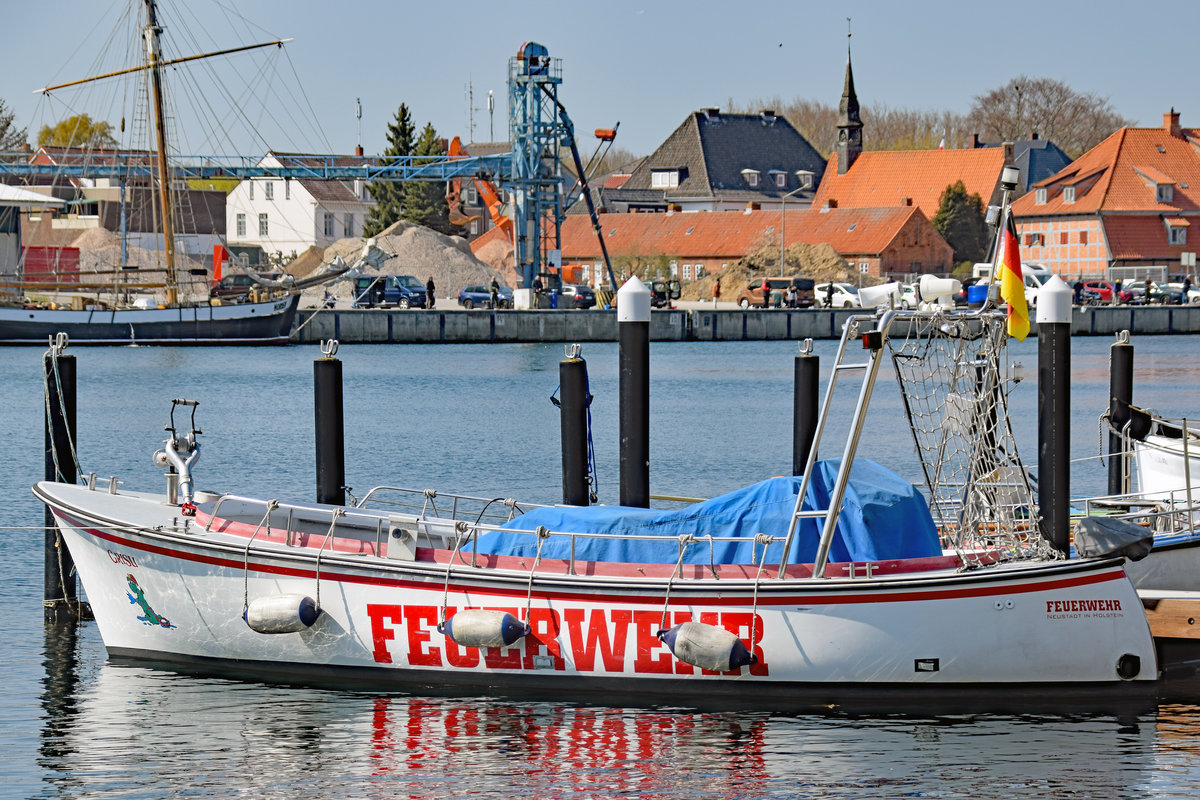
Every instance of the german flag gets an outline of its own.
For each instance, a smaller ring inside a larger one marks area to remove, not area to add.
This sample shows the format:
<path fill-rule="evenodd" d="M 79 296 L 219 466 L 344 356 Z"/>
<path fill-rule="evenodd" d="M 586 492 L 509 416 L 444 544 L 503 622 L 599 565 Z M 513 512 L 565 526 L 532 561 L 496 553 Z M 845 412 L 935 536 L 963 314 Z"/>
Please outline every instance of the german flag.
<path fill-rule="evenodd" d="M 1000 285 L 1000 296 L 1008 304 L 1007 321 L 1007 332 L 1022 342 L 1029 333 L 1029 314 L 1025 294 L 1023 277 L 1019 252 L 1019 242 L 1011 214 L 1008 212 L 1001 236 L 997 268 Z"/>

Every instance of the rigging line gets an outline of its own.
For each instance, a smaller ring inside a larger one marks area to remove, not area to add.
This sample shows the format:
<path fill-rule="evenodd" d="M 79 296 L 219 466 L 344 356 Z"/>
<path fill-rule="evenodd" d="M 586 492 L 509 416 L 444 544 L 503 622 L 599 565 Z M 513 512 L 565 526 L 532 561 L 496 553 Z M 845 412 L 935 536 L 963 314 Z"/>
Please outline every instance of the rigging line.
<path fill-rule="evenodd" d="M 274 35 L 264 27 L 239 13 L 236 8 L 223 4 L 218 0 L 214 0 L 214 5 L 219 8 L 225 13 L 227 17 L 231 15 L 237 18 L 242 25 L 255 28 L 267 35 Z"/>
<path fill-rule="evenodd" d="M 285 54 L 295 82 L 291 81 L 281 82 L 280 86 L 287 94 L 289 103 L 285 108 L 292 109 L 298 109 L 305 105 L 309 110 L 308 115 L 300 115 L 301 125 L 308 130 L 307 136 L 311 136 L 318 146 L 323 146 L 325 152 L 334 152 L 333 148 L 326 133 L 320 125 L 320 117 L 312 108 L 312 104 L 304 89 L 304 84 L 300 79 L 290 58 L 290 54 Z M 296 97 L 295 87 L 299 87 L 300 97 Z"/>
<path fill-rule="evenodd" d="M 300 87 L 310 114 L 310 118 L 314 120 L 319 119 L 307 95 L 303 89 L 303 84 L 293 62 L 290 57 L 290 53 L 285 52 L 284 55 L 292 71 L 297 83 Z M 323 131 L 318 131 L 320 134 L 328 151 L 332 152 L 333 149 L 328 139 L 325 135 Z"/>
<path fill-rule="evenodd" d="M 203 60 L 200 64 L 220 93 L 228 102 L 224 116 L 219 115 L 203 91 L 198 91 L 196 95 L 203 101 L 203 105 L 209 109 L 209 116 L 214 122 L 214 130 L 224 135 L 209 135 L 201 145 L 211 140 L 214 149 L 219 150 L 218 142 L 222 142 L 234 149 L 232 138 L 222 126 L 225 120 L 232 116 L 236 118 L 238 112 L 243 105 L 221 78 L 217 68 L 218 63 L 228 64 L 228 61 L 222 62 Z M 242 119 L 250 129 L 251 136 L 259 138 L 264 146 L 265 140 L 243 114 Z M 259 66 L 259 77 L 262 73 L 262 64 L 274 60 L 277 53 L 271 53 Z M 201 47 L 199 42 L 193 35 L 192 40 L 197 48 Z M 189 77 L 194 83 L 195 79 L 188 72 Z"/>
<path fill-rule="evenodd" d="M 276 80 L 267 85 L 274 88 L 275 95 L 286 95 L 285 100 L 282 104 L 283 112 L 287 117 L 293 129 L 309 129 L 305 136 L 315 138 L 307 141 L 304 147 L 306 152 L 315 152 L 318 148 L 312 146 L 314 140 L 319 145 L 323 139 L 325 152 L 333 151 L 324 133 L 316 122 L 316 118 L 312 116 L 297 115 L 296 110 L 300 108 L 302 99 L 307 105 L 307 97 L 297 97 L 291 86 L 289 81 Z M 278 76 L 278 64 L 275 64 L 276 76 Z"/>
<path fill-rule="evenodd" d="M 281 40 L 238 47 L 212 53 L 198 54 L 157 62 L 158 67 L 166 67 L 217 56 L 226 55 L 259 48 L 281 45 L 285 42 Z M 101 80 L 126 74 L 145 71 L 150 69 L 149 63 L 123 69 L 40 89 L 39 92 L 51 92 L 60 89 Z"/>

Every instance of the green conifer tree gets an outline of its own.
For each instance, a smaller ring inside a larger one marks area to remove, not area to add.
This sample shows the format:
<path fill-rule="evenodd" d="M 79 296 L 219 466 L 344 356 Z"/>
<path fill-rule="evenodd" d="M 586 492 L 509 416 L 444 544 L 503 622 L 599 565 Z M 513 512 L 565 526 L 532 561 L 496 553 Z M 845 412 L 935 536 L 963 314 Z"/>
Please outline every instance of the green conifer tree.
<path fill-rule="evenodd" d="M 932 221 L 933 225 L 953 249 L 955 263 L 980 262 L 986 258 L 988 245 L 988 233 L 984 213 L 983 202 L 978 194 L 969 194 L 961 180 L 945 188 L 942 194 L 938 211 Z"/>
<path fill-rule="evenodd" d="M 364 237 L 375 236 L 398 220 L 403 216 L 404 198 L 404 183 L 377 181 L 369 183 L 368 188 L 375 203 L 364 226 L 363 233 Z M 415 130 L 409 109 L 402 103 L 397 110 L 394 121 L 388 124 L 388 146 L 384 151 L 382 161 L 384 165 L 391 165 L 399 157 L 412 155 L 413 151 Z"/>
<path fill-rule="evenodd" d="M 410 221 L 449 235 L 457 232 L 457 228 L 450 223 L 445 183 L 436 181 L 410 181 L 404 185 L 404 203 L 403 218 Z M 427 123 L 420 134 L 413 148 L 414 166 L 429 162 L 422 159 L 418 156 L 439 156 L 445 154 L 445 148 L 431 123 Z"/>

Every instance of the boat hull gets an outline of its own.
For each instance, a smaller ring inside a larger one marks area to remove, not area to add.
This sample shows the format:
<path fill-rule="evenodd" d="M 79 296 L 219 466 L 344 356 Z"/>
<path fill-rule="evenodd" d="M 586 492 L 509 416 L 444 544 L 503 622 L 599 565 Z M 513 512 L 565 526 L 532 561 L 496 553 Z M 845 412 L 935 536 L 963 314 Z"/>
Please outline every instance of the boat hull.
<path fill-rule="evenodd" d="M 1144 499 L 1171 499 L 1179 503 L 1185 499 L 1189 474 L 1194 493 L 1200 494 L 1200 452 L 1196 452 L 1200 445 L 1189 447 L 1188 455 L 1185 459 L 1183 440 L 1157 435 L 1149 435 L 1142 441 L 1134 441 L 1132 445 L 1137 470 L 1140 494 Z"/>
<path fill-rule="evenodd" d="M 0 308 L 0 342 L 7 344 L 46 344 L 48 338 L 64 331 L 72 344 L 207 345 L 252 344 L 287 344 L 295 319 L 300 296 L 293 295 L 268 302 L 171 308 L 95 310 Z"/>
<path fill-rule="evenodd" d="M 1045 565 L 838 579 L 763 579 L 756 592 L 753 580 L 684 580 L 668 585 L 664 578 L 605 577 L 527 572 L 386 559 L 367 553 L 324 552 L 318 565 L 314 549 L 255 542 L 203 531 L 159 499 L 115 496 L 59 484 L 38 484 L 37 493 L 54 511 L 110 655 L 251 678 L 324 683 L 339 675 L 352 683 L 424 689 L 556 691 L 623 691 L 661 696 L 743 695 L 748 683 L 760 684 L 774 695 L 828 686 L 947 687 L 1024 684 L 1103 686 L 1127 680 L 1138 682 L 1157 678 L 1154 648 L 1143 609 L 1119 559 L 1052 562 Z M 690 619 L 728 629 L 751 647 L 759 662 L 732 672 L 709 672 L 677 660 L 655 633 Z M 509 648 L 462 647 L 437 631 L 438 621 L 468 607 L 505 610 L 528 622 L 531 633 Z M 295 593 L 318 599 L 322 612 L 313 626 L 297 633 L 258 634 L 242 620 L 246 603 L 258 598 Z"/>

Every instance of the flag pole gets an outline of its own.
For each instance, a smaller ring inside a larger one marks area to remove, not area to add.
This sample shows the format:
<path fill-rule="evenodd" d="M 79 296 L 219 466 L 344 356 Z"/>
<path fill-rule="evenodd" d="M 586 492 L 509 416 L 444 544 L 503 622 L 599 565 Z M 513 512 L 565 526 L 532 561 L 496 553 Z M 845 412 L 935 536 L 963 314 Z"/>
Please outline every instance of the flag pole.
<path fill-rule="evenodd" d="M 997 298 L 1000 290 L 998 279 L 999 260 L 1002 252 L 1001 241 L 1007 229 L 1009 216 L 1011 215 L 1011 198 L 1019 180 L 1020 173 L 1017 167 L 1007 164 L 1003 167 L 1000 179 L 1000 185 L 1002 189 L 1002 199 L 999 223 L 996 228 L 991 247 L 991 268 L 989 278 L 989 289 L 981 310 L 985 310 L 994 305 L 998 305 Z"/>

